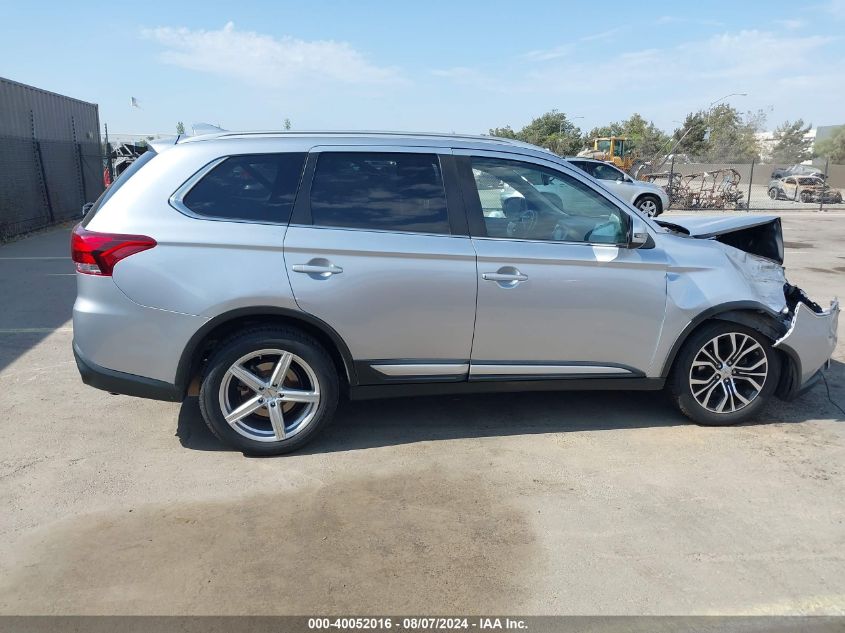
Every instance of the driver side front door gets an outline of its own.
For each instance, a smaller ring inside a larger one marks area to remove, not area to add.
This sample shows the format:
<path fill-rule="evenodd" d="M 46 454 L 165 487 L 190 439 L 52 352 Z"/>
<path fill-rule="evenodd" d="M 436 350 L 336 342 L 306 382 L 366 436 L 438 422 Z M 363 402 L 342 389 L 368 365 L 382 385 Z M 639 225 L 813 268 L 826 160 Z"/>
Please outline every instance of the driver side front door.
<path fill-rule="evenodd" d="M 497 153 L 470 152 L 458 159 L 473 245 L 477 253 L 478 291 L 476 318 L 469 379 L 608 377 L 641 376 L 649 365 L 659 336 L 666 303 L 666 258 L 659 248 L 630 249 L 619 244 L 611 229 L 619 225 L 625 233 L 629 215 L 594 185 L 549 163 L 518 161 Z M 516 195 L 526 198 L 520 215 L 508 214 L 509 199 Z M 499 204 L 489 190 L 488 182 L 502 182 L 502 199 Z M 544 206 L 543 197 L 553 206 Z"/>

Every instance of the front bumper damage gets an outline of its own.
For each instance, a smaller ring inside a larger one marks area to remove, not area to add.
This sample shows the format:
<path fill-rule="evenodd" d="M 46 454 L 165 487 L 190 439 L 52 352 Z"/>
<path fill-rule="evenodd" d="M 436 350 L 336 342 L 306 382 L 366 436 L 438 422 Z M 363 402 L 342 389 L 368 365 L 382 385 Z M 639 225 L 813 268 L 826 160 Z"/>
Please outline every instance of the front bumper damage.
<path fill-rule="evenodd" d="M 785 399 L 791 399 L 814 384 L 822 369 L 828 365 L 837 343 L 838 333 L 839 301 L 835 298 L 831 303 L 829 309 L 825 310 L 807 298 L 802 291 L 787 293 L 788 302 L 796 301 L 791 307 L 793 316 L 786 333 L 774 343 L 774 347 L 788 354 L 793 362 L 792 371 L 784 376 L 779 395 Z M 791 298 L 800 295 L 797 299 Z"/>

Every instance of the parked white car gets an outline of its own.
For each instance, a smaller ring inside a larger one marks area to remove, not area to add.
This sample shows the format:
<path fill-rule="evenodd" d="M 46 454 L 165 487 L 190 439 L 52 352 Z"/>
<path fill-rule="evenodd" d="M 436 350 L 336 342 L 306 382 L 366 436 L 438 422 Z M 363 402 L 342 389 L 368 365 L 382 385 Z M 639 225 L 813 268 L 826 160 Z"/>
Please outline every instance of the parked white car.
<path fill-rule="evenodd" d="M 668 194 L 663 188 L 652 183 L 636 180 L 615 166 L 607 162 L 579 157 L 566 159 L 570 163 L 586 172 L 594 178 L 603 186 L 615 195 L 632 204 L 650 217 L 655 217 L 659 215 L 669 207 L 670 203 Z"/>

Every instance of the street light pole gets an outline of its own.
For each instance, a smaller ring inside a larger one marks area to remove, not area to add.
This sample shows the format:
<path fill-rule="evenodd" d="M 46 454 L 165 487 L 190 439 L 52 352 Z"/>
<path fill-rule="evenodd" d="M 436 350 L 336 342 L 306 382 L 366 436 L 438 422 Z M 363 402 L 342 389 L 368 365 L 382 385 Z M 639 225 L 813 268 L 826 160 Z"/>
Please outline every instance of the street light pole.
<path fill-rule="evenodd" d="M 560 154 L 561 144 L 561 138 L 563 134 L 563 125 L 566 118 L 565 113 L 561 113 L 560 123 L 559 124 L 558 147 L 558 154 Z M 580 119 L 585 118 L 581 115 L 575 115 L 570 117 L 571 120 Z"/>
<path fill-rule="evenodd" d="M 714 106 L 729 98 L 733 96 L 747 96 L 747 93 L 741 92 L 742 93 L 731 93 L 720 98 L 710 103 L 708 108 L 707 115 L 707 126 L 705 130 L 705 135 L 704 139 L 709 140 L 710 133 L 711 131 L 710 127 L 710 123 L 712 112 Z"/>

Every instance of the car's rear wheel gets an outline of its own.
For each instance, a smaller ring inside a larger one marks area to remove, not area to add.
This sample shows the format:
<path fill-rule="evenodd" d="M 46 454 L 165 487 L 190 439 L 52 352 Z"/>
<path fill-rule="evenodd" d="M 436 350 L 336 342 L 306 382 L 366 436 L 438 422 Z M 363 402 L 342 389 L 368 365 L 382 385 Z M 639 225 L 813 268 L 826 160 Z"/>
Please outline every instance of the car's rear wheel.
<path fill-rule="evenodd" d="M 801 192 L 800 194 L 800 198 L 801 202 L 806 203 L 812 202 L 812 197 L 810 193 L 808 192 Z"/>
<path fill-rule="evenodd" d="M 768 194 L 771 200 L 778 200 L 779 194 L 778 189 L 774 187 L 773 187 L 768 190 Z"/>
<path fill-rule="evenodd" d="M 649 217 L 655 217 L 660 214 L 662 210 L 660 201 L 657 197 L 649 195 L 643 195 L 636 202 L 636 207 Z"/>
<path fill-rule="evenodd" d="M 763 409 L 775 390 L 780 376 L 780 359 L 766 336 L 750 328 L 729 322 L 714 321 L 693 333 L 678 354 L 669 382 L 670 393 L 680 410 L 688 417 L 699 424 L 711 426 L 724 426 L 739 423 L 752 418 Z"/>
<path fill-rule="evenodd" d="M 213 433 L 223 442 L 247 454 L 260 455 L 282 454 L 298 449 L 313 438 L 319 430 L 333 416 L 338 396 L 338 377 L 329 354 L 313 339 L 297 330 L 281 328 L 261 328 L 244 332 L 222 343 L 208 362 L 201 386 L 199 401 L 203 418 Z"/>

